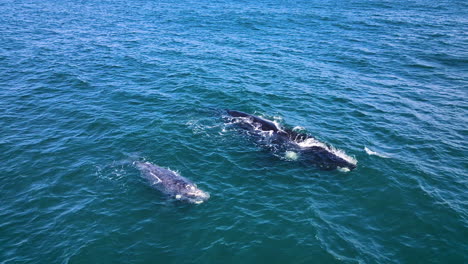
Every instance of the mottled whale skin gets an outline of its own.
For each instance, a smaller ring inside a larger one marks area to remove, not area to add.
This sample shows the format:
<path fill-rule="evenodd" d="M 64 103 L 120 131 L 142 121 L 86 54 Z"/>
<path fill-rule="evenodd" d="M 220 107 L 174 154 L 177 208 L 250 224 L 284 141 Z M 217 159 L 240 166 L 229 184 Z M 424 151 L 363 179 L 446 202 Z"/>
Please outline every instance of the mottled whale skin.
<path fill-rule="evenodd" d="M 160 167 L 148 162 L 135 162 L 135 166 L 140 170 L 142 176 L 148 180 L 151 186 L 172 197 L 178 200 L 190 203 L 199 204 L 207 200 L 210 196 L 208 193 L 199 189 L 196 184 L 175 172 L 165 168 Z"/>
<path fill-rule="evenodd" d="M 356 169 L 356 161 L 352 158 L 344 154 L 344 152 L 337 150 L 325 143 L 319 141 L 310 135 L 297 132 L 291 129 L 281 127 L 274 122 L 257 116 L 242 112 L 233 110 L 226 110 L 228 115 L 227 119 L 230 123 L 246 132 L 258 142 L 275 153 L 281 153 L 288 157 L 293 157 L 305 162 L 315 164 L 319 169 L 329 170 L 338 169 L 346 171 Z"/>

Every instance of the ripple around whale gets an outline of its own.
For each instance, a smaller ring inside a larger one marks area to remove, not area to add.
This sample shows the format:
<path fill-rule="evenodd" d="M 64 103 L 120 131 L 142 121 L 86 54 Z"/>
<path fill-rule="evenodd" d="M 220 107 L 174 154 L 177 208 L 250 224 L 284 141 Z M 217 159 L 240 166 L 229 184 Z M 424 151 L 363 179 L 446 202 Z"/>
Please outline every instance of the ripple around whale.
<path fill-rule="evenodd" d="M 0 200 L 0 263 L 96 263 L 212 262 L 345 263 L 464 263 L 468 257 L 466 227 L 468 222 L 466 168 L 467 95 L 466 46 L 466 1 L 383 1 L 359 0 L 350 2 L 304 1 L 282 3 L 268 0 L 256 2 L 202 1 L 76 1 L 25 1 L 0 2 L 1 37 L 0 42 Z M 284 124 L 298 125 L 320 140 L 344 150 L 359 160 L 359 167 L 351 173 L 324 171 L 279 159 L 226 128 L 215 109 L 241 109 Z M 141 159 L 176 168 L 210 193 L 210 201 L 197 206 L 174 203 L 146 185 L 130 162 Z"/>

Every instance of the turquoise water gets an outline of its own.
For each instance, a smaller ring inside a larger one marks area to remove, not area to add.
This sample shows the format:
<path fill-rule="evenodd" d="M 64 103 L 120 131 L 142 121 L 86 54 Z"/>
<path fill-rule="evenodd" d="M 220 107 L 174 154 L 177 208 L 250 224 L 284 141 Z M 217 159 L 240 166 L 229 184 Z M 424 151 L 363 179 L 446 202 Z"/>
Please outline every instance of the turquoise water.
<path fill-rule="evenodd" d="M 465 1 L 319 1 L 99 1 L 1 1 L 0 7 L 0 263 L 466 263 L 468 255 L 467 154 L 468 33 L 467 5 Z M 221 109 L 232 109 L 253 113 L 292 127 L 300 126 L 320 140 L 346 152 L 358 161 L 358 168 L 350 172 L 325 171 L 274 156 L 224 124 Z M 212 195 L 204 204 L 194 205 L 174 202 L 149 186 L 131 163 L 142 159 L 179 172 Z"/>

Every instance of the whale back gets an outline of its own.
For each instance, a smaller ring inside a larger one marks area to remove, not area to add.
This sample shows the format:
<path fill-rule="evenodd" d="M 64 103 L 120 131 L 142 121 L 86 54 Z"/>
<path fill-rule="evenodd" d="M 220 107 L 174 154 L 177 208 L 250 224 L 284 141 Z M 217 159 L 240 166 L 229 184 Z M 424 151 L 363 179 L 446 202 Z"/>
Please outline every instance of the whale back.
<path fill-rule="evenodd" d="M 196 184 L 186 178 L 182 176 L 178 173 L 168 169 L 157 166 L 148 162 L 136 162 L 135 165 L 140 171 L 143 177 L 148 180 L 148 181 L 152 187 L 161 191 L 162 192 L 179 200 L 183 200 L 192 203 L 200 203 L 206 200 L 210 197 L 209 194 L 199 189 Z"/>
<path fill-rule="evenodd" d="M 278 126 L 273 122 L 254 115 L 251 115 L 243 112 L 232 110 L 227 110 L 227 113 L 232 117 L 242 118 L 246 118 L 250 120 L 255 127 L 263 131 L 271 131 L 278 132 L 279 130 Z"/>
<path fill-rule="evenodd" d="M 230 117 L 228 120 L 234 122 L 230 123 L 237 127 L 247 131 L 249 136 L 251 136 L 258 145 L 271 151 L 277 156 L 289 158 L 294 157 L 294 159 L 302 162 L 311 163 L 322 169 L 328 170 L 344 168 L 348 170 L 352 170 L 356 168 L 356 160 L 348 156 L 342 151 L 334 148 L 329 144 L 321 142 L 314 137 L 308 134 L 299 132 L 288 128 L 283 128 L 271 121 L 257 116 L 234 110 L 226 110 Z"/>

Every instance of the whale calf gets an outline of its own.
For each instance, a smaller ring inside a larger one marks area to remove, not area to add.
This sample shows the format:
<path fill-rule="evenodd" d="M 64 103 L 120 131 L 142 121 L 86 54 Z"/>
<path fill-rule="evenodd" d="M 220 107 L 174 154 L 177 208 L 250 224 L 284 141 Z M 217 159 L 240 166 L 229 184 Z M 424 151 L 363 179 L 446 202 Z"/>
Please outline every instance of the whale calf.
<path fill-rule="evenodd" d="M 151 186 L 172 197 L 178 200 L 192 203 L 199 204 L 207 200 L 211 196 L 207 193 L 199 189 L 196 184 L 182 176 L 178 173 L 165 168 L 160 167 L 148 162 L 135 162 L 135 166 L 139 169 L 143 177 L 147 179 Z"/>
<path fill-rule="evenodd" d="M 342 151 L 334 148 L 328 144 L 321 142 L 309 134 L 298 132 L 293 129 L 285 128 L 274 122 L 257 116 L 242 112 L 233 110 L 226 110 L 227 114 L 224 119 L 229 123 L 245 132 L 255 140 L 259 145 L 268 149 L 275 154 L 283 157 L 288 160 L 295 160 L 315 164 L 319 169 L 329 170 L 338 169 L 344 171 L 349 171 L 356 168 L 357 161 L 353 158 L 347 155 Z"/>

